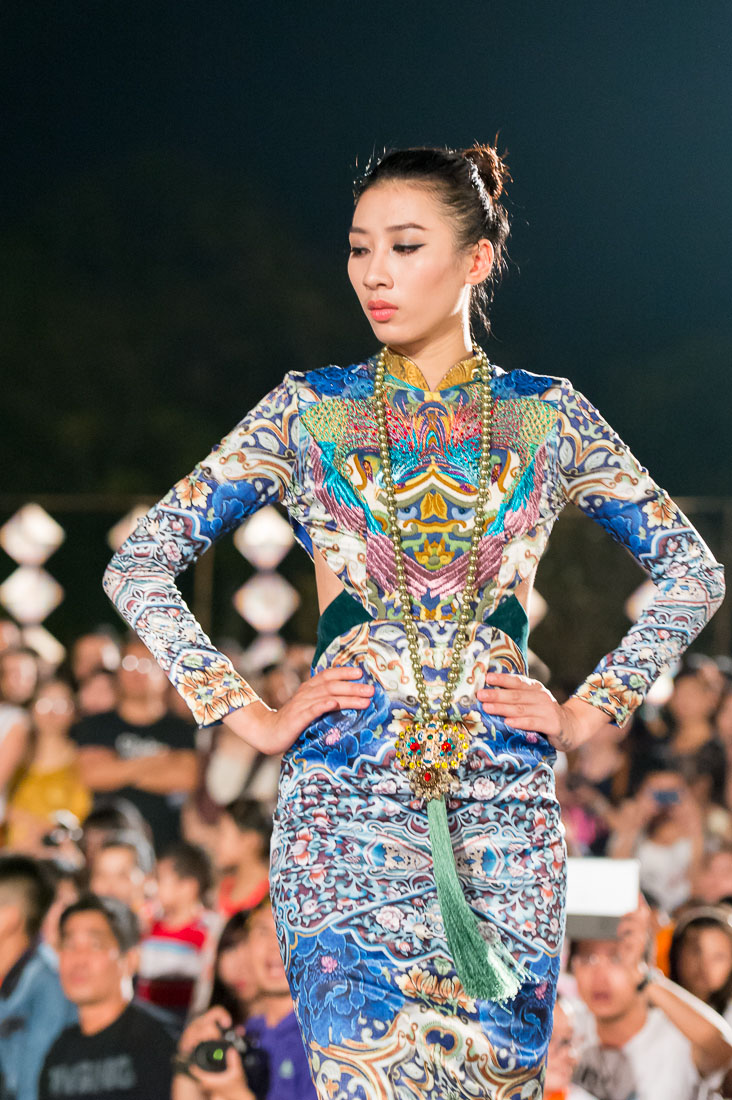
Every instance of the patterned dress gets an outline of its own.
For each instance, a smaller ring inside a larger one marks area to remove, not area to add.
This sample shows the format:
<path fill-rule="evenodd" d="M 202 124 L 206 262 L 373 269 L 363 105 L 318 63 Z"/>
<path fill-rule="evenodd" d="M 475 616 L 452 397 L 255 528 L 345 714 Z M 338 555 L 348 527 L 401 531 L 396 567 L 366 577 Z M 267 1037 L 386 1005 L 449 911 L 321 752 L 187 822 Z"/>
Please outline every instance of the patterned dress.
<path fill-rule="evenodd" d="M 475 697 L 488 671 L 526 673 L 525 633 L 515 589 L 532 579 L 559 511 L 570 500 L 627 547 L 656 583 L 656 597 L 620 642 L 575 692 L 619 725 L 638 707 L 657 674 L 686 648 L 723 600 L 723 572 L 700 536 L 594 408 L 567 380 L 493 366 L 492 476 L 488 527 L 479 547 L 479 595 L 454 702 L 472 737 L 456 794 L 448 800 L 448 821 L 461 887 L 483 928 L 492 928 L 529 975 L 513 1001 L 502 1004 L 470 997 L 458 978 L 438 904 L 425 805 L 410 792 L 407 774 L 395 761 L 395 740 L 418 705 L 396 590 L 393 550 L 387 534 L 373 398 L 376 356 L 352 366 L 289 374 L 143 520 L 109 565 L 104 586 L 124 618 L 138 631 L 203 726 L 258 698 L 202 631 L 180 597 L 174 578 L 213 543 L 264 504 L 282 502 L 303 548 L 320 551 L 358 613 L 340 632 L 326 631 L 314 669 L 355 664 L 376 690 L 368 709 L 335 711 L 310 724 L 283 757 L 271 861 L 271 888 L 281 947 L 316 1088 L 322 1100 L 373 1100 L 458 1097 L 539 1100 L 563 936 L 565 847 L 554 783 L 554 750 L 542 734 L 520 731 L 487 714 Z M 480 401 L 472 357 L 454 365 L 433 392 L 413 362 L 389 352 L 386 379 L 387 421 L 409 587 L 418 619 L 424 673 L 431 698 L 440 698 L 447 673 L 469 548 L 480 444 Z"/>

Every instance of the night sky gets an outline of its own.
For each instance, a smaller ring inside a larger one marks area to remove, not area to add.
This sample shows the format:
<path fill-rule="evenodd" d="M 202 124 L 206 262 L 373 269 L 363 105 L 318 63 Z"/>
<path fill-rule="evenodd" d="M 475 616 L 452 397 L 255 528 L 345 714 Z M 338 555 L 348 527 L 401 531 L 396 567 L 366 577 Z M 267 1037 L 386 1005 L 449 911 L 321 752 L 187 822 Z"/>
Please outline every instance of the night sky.
<path fill-rule="evenodd" d="M 569 377 L 599 408 L 657 480 L 675 496 L 731 497 L 732 469 L 729 422 L 732 405 L 732 6 L 728 0 L 542 4 L 537 2 L 370 3 L 266 4 L 153 0 L 5 0 L 0 9 L 0 74 L 4 128 L 0 250 L 4 334 L 5 476 L 0 509 L 7 515 L 18 505 L 7 493 L 112 492 L 160 495 L 290 369 L 357 360 L 375 351 L 374 337 L 351 295 L 345 271 L 352 179 L 376 149 L 425 143 L 459 147 L 496 139 L 514 178 L 508 189 L 510 265 L 493 306 L 489 357 L 501 366 Z"/>

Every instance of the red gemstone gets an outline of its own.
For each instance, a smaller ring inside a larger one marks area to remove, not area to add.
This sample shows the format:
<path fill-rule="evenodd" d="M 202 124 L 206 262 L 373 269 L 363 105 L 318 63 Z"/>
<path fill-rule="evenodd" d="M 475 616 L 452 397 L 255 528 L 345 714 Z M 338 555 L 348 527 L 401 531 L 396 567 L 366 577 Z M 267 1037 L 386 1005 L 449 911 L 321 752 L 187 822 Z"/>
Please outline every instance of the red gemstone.
<path fill-rule="evenodd" d="M 425 782 L 430 782 L 432 777 L 430 772 L 426 772 L 423 774 L 423 778 Z"/>
<path fill-rule="evenodd" d="M 410 752 L 415 753 L 419 752 L 421 749 L 420 741 L 414 740 L 409 744 Z"/>
<path fill-rule="evenodd" d="M 444 752 L 448 752 L 452 750 L 453 746 L 452 742 L 447 740 L 442 743 L 441 747 Z"/>

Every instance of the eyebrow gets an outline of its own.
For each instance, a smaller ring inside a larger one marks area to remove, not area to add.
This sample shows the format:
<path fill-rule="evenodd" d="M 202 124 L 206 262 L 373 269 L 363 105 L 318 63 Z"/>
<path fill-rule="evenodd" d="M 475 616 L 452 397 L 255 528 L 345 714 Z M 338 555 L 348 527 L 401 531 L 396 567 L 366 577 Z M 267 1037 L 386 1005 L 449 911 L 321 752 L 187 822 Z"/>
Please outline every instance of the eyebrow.
<path fill-rule="evenodd" d="M 402 231 L 408 229 L 414 229 L 426 231 L 426 227 L 420 225 L 416 223 L 406 223 L 387 227 L 387 232 L 393 232 Z M 351 226 L 349 232 L 356 233 L 366 233 L 369 231 L 355 226 Z"/>

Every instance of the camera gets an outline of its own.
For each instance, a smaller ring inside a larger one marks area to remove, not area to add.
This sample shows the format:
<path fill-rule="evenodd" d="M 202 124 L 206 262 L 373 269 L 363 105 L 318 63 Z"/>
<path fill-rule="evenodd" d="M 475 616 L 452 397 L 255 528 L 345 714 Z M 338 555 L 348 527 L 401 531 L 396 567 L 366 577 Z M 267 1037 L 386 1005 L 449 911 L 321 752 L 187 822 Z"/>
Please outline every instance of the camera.
<path fill-rule="evenodd" d="M 266 1052 L 260 1048 L 255 1039 L 232 1028 L 223 1031 L 220 1039 L 202 1041 L 186 1056 L 177 1056 L 175 1060 L 176 1068 L 185 1073 L 192 1065 L 210 1073 L 223 1072 L 226 1068 L 228 1049 L 235 1048 L 241 1060 L 247 1085 L 258 1100 L 265 1100 L 269 1085 L 269 1064 Z"/>

